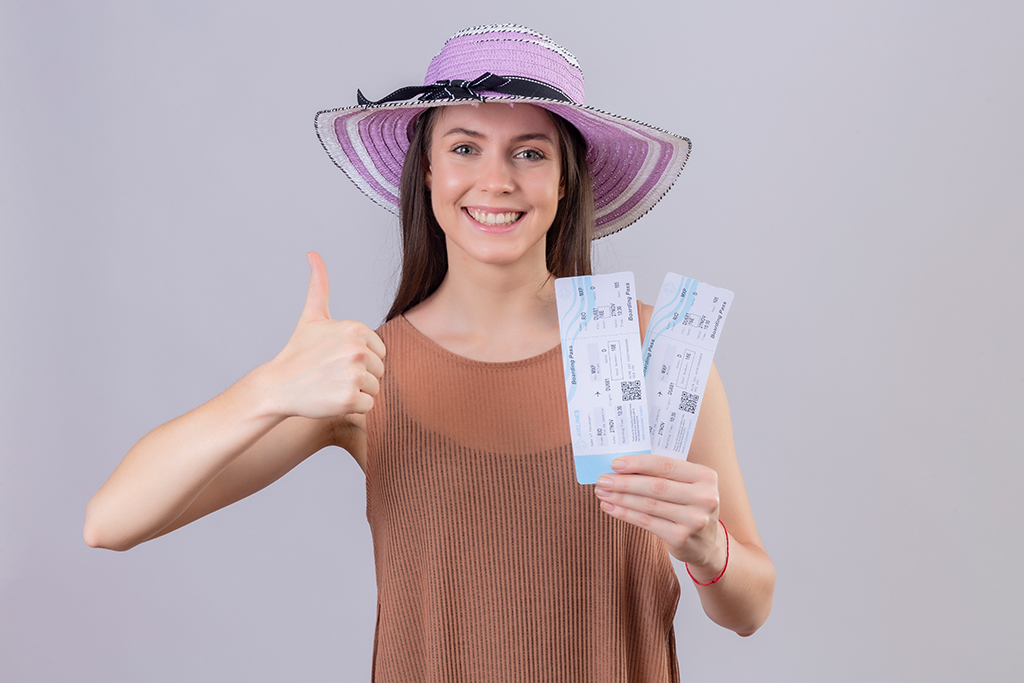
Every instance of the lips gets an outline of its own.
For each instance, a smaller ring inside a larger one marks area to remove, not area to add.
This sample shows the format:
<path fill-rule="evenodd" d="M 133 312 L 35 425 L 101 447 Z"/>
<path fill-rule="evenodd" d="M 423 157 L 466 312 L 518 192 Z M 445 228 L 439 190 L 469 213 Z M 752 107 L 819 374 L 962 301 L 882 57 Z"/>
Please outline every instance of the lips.
<path fill-rule="evenodd" d="M 490 227 L 499 227 L 511 225 L 519 220 L 525 213 L 512 211 L 506 212 L 491 212 L 473 208 L 465 208 L 466 212 L 476 221 L 481 224 Z"/>

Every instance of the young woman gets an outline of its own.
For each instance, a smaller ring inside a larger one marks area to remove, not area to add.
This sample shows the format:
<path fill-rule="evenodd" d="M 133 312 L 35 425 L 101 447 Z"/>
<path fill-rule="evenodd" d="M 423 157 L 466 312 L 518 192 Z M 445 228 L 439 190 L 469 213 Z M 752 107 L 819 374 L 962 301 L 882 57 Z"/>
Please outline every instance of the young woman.
<path fill-rule="evenodd" d="M 326 266 L 312 251 L 308 298 L 294 333 L 282 352 L 210 402 L 150 432 L 135 445 L 88 505 L 85 536 L 91 546 L 123 550 L 166 533 L 260 490 L 327 445 L 347 449 L 364 471 L 377 568 L 378 612 L 373 671 L 379 680 L 678 680 L 672 622 L 680 589 L 668 555 L 686 563 L 705 610 L 714 621 L 745 636 L 756 631 L 770 611 L 775 572 L 758 536 L 736 459 L 728 406 L 718 373 L 712 368 L 688 462 L 650 455 L 622 457 L 595 487 L 575 484 L 566 409 L 553 278 L 590 273 L 590 240 L 623 228 L 651 208 L 675 180 L 689 151 L 688 140 L 583 106 L 582 75 L 574 57 L 545 37 L 524 27 L 503 25 L 470 28 L 455 35 L 430 65 L 424 88 L 405 88 L 382 100 L 317 115 L 318 132 L 330 156 L 369 197 L 402 215 L 403 275 L 388 319 L 376 332 L 361 323 L 330 318 Z M 643 330 L 651 307 L 639 310 Z"/>

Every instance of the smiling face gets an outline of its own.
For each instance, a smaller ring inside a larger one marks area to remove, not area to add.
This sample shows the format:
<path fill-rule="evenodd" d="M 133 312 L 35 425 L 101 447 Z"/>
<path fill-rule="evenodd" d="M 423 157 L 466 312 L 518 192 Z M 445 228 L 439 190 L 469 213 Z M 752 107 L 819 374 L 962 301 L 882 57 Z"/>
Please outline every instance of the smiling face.
<path fill-rule="evenodd" d="M 486 103 L 478 106 L 458 105 L 441 108 L 433 127 L 426 178 L 434 214 L 446 237 L 450 262 L 467 258 L 482 263 L 502 265 L 514 263 L 525 257 L 537 260 L 545 268 L 545 236 L 554 219 L 563 190 L 560 180 L 561 168 L 558 133 L 550 114 L 539 107 L 523 104 L 514 107 L 501 103 Z"/>

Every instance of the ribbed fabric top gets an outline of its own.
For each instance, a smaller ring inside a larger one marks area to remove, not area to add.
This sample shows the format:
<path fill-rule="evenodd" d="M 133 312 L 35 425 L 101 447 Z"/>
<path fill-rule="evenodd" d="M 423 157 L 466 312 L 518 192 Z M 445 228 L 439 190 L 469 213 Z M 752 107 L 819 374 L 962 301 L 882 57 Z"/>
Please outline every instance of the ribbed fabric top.
<path fill-rule="evenodd" d="M 559 346 L 526 360 L 503 363 L 476 362 L 443 349 L 399 316 L 377 330 L 387 348 L 386 369 L 373 410 L 368 414 L 367 513 L 374 543 L 378 596 L 373 673 L 376 682 L 533 681 L 572 682 L 679 681 L 672 624 L 680 589 L 663 542 L 650 533 L 602 514 L 592 488 L 575 483 Z"/>

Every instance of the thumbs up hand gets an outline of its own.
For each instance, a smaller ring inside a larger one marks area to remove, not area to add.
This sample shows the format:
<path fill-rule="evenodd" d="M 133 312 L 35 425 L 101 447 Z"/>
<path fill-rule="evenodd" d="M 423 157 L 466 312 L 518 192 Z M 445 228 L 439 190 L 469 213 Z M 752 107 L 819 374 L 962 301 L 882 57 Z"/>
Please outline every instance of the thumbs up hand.
<path fill-rule="evenodd" d="M 311 271 L 310 283 L 304 308 L 294 332 L 283 350 L 268 364 L 278 410 L 283 414 L 315 418 L 326 418 L 368 412 L 379 389 L 379 382 L 384 370 L 385 347 L 378 335 L 366 325 L 356 321 L 331 320 L 328 306 L 329 284 L 325 263 L 316 252 L 308 252 Z"/>

